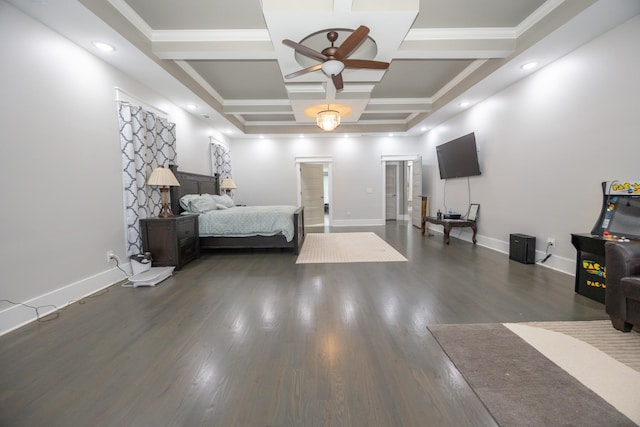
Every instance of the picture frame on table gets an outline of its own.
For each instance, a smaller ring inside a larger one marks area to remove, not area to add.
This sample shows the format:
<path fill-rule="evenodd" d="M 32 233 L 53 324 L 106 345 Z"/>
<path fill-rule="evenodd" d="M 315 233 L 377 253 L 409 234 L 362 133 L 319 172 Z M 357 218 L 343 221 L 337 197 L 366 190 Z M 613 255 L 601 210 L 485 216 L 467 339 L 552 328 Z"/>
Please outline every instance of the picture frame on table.
<path fill-rule="evenodd" d="M 479 213 L 479 209 L 480 205 L 478 204 L 470 204 L 469 211 L 467 216 L 467 220 L 472 221 L 477 221 Z"/>

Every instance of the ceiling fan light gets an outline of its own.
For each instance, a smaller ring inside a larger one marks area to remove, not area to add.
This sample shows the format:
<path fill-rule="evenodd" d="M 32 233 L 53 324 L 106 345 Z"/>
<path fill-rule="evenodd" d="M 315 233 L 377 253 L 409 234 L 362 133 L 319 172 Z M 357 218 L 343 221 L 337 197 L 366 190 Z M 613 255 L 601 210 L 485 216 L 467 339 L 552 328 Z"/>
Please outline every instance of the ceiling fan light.
<path fill-rule="evenodd" d="M 331 59 L 326 61 L 322 64 L 322 71 L 328 75 L 331 76 L 340 74 L 343 71 L 344 67 L 344 63 L 340 61 Z"/>
<path fill-rule="evenodd" d="M 340 116 L 339 112 L 335 110 L 331 110 L 327 109 L 319 112 L 316 117 L 316 122 L 318 127 L 319 127 L 324 131 L 332 131 L 337 128 L 340 124 Z"/>

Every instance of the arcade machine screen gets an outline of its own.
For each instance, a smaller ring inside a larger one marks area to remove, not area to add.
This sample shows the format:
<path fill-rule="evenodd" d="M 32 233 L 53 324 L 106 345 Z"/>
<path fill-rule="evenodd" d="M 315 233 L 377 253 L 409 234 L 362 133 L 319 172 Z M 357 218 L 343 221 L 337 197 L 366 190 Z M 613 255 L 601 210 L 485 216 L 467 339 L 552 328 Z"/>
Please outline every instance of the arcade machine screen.
<path fill-rule="evenodd" d="M 638 221 L 640 217 L 640 197 L 636 196 L 621 196 L 619 197 L 612 197 L 611 203 L 614 204 L 613 210 L 613 214 L 609 220 L 608 229 L 609 234 L 614 236 L 636 238 L 640 238 L 640 225 Z"/>
<path fill-rule="evenodd" d="M 638 184 L 621 184 L 603 183 L 603 205 L 600 216 L 593 229 L 591 234 L 607 238 L 623 238 L 640 239 L 640 195 L 638 191 Z"/>

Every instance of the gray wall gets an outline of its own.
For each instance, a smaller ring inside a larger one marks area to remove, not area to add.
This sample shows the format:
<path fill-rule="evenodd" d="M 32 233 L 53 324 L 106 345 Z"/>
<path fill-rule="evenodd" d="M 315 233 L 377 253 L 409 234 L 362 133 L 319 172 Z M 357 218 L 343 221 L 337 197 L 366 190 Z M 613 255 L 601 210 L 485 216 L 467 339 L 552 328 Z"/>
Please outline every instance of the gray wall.
<path fill-rule="evenodd" d="M 124 226 L 120 147 L 114 88 L 119 87 L 161 107 L 177 125 L 177 147 L 180 167 L 197 172 L 210 173 L 208 134 L 213 132 L 201 120 L 177 107 L 81 48 L 0 0 L 0 55 L 2 59 L 0 70 L 0 156 L 3 160 L 0 176 L 4 186 L 0 247 L 0 298 L 35 305 L 53 304 L 59 307 L 119 280 L 123 275 L 106 257 L 106 252 L 111 249 L 125 262 Z M 0 334 L 35 317 L 35 310 L 2 302 L 0 306 Z"/>
<path fill-rule="evenodd" d="M 434 146 L 472 131 L 476 133 L 482 176 L 470 178 L 471 202 L 480 203 L 480 244 L 508 252 L 509 233 L 523 233 L 537 237 L 538 259 L 544 255 L 547 236 L 556 238 L 556 246 L 546 264 L 572 274 L 575 268 L 575 251 L 570 242 L 570 233 L 589 233 L 599 216 L 602 201 L 601 182 L 615 179 L 640 181 L 640 125 L 638 103 L 640 91 L 638 42 L 640 38 L 640 17 L 636 17 L 436 128 L 423 138 L 424 161 L 431 173 L 427 180 L 431 211 L 444 208 L 444 182 L 439 178 Z M 446 206 L 464 212 L 468 202 L 467 179 L 457 179 L 446 182 Z"/>
<path fill-rule="evenodd" d="M 232 157 L 234 172 L 234 180 L 237 184 L 236 197 L 237 203 L 256 205 L 267 204 L 297 204 L 296 158 L 311 158 L 318 157 L 331 159 L 331 213 L 334 225 L 353 225 L 384 224 L 384 206 L 381 156 L 400 155 L 417 156 L 419 147 L 418 137 L 353 137 L 347 138 L 337 135 L 319 137 L 246 139 L 232 141 Z"/>

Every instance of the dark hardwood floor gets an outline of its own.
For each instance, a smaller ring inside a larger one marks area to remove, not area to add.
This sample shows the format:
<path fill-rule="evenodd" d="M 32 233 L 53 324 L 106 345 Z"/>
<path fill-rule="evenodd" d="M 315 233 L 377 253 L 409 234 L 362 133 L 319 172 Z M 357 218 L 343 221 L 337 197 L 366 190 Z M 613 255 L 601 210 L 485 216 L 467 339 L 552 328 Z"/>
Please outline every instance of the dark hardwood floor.
<path fill-rule="evenodd" d="M 409 262 L 387 263 L 296 265 L 293 253 L 271 250 L 209 252 L 154 288 L 124 288 L 118 285 L 66 308 L 55 321 L 35 322 L 0 338 L 0 426 L 473 426 L 491 426 L 496 424 L 426 328 L 432 323 L 480 323 L 606 319 L 603 305 L 574 293 L 573 277 L 546 268 L 510 261 L 506 255 L 452 238 L 450 246 L 443 245 L 441 234 L 429 238 L 405 223 L 390 222 L 386 227 L 342 228 L 333 231 L 374 231 L 407 257 Z"/>

